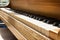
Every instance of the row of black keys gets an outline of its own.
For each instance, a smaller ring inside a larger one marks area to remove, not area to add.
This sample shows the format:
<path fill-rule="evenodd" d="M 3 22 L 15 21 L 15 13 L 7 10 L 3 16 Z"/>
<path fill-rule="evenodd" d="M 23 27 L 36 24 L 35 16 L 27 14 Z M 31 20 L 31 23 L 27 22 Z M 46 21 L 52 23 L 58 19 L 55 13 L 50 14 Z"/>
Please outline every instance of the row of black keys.
<path fill-rule="evenodd" d="M 60 27 L 60 21 L 56 20 L 53 18 L 49 18 L 42 16 L 39 17 L 39 16 L 32 15 L 28 14 L 24 14 L 23 12 L 23 16 L 24 15 L 37 20 L 42 21 L 45 23 L 52 24 L 55 26 L 56 26 Z"/>
<path fill-rule="evenodd" d="M 15 10 L 10 9 L 8 10 L 13 11 L 20 14 L 24 15 L 37 20 L 39 21 L 43 21 L 44 23 L 51 24 L 54 26 L 60 27 L 60 20 L 55 20 L 57 19 L 53 18 L 42 16 L 35 15 L 31 13 L 28 12 Z"/>

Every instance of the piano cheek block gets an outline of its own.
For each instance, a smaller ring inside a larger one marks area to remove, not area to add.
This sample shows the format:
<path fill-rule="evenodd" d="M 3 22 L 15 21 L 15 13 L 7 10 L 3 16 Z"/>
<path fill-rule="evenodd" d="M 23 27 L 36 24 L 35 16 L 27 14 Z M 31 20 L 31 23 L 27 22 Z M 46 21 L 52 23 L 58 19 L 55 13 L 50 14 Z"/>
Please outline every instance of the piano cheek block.
<path fill-rule="evenodd" d="M 56 29 L 53 31 L 49 31 L 49 37 L 53 38 L 55 40 L 60 40 L 60 29 Z"/>

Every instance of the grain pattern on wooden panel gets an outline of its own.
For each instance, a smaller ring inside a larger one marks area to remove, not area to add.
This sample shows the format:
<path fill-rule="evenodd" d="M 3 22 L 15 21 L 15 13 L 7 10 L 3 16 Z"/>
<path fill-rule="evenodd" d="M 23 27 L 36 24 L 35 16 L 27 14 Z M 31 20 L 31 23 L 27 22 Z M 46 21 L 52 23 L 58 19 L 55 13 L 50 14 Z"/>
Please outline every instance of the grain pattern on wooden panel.
<path fill-rule="evenodd" d="M 53 30 L 51 31 L 49 32 L 52 32 L 48 34 L 50 34 L 50 37 L 57 39 L 55 40 L 60 40 L 60 27 L 59 29 L 55 29 L 54 31 L 57 32 L 58 30 L 58 36 L 55 32 L 54 34 Z M 56 34 L 56 35 L 55 36 L 55 34 Z"/>
<path fill-rule="evenodd" d="M 2 17 L 4 13 L 4 17 L 3 20 L 5 18 L 8 22 L 14 26 L 26 39 L 27 37 L 27 40 L 33 40 L 31 39 L 36 40 L 51 40 L 51 39 L 43 35 L 29 27 L 21 22 L 12 17 L 7 14 L 3 12 L 1 13 L 3 14 L 0 14 Z"/>
<path fill-rule="evenodd" d="M 3 17 L 0 15 L 1 20 L 5 23 L 7 27 L 13 34 L 18 40 L 28 40 L 21 34 L 20 33 L 14 26 L 13 26 Z M 1 13 L 1 12 L 0 11 L 0 13 Z"/>
<path fill-rule="evenodd" d="M 17 19 L 18 20 L 26 24 L 26 25 L 28 25 L 36 30 L 43 33 L 49 37 L 53 38 L 53 39 L 56 39 L 56 40 L 59 39 L 60 36 L 60 28 L 55 28 L 55 26 L 54 27 L 50 25 L 47 25 L 48 26 L 44 25 L 42 22 L 41 24 L 43 24 L 43 26 L 40 25 L 40 22 L 39 22 L 38 21 L 36 22 L 36 21 L 33 21 L 34 19 L 31 20 L 30 18 L 26 17 L 25 16 L 23 17 L 22 15 L 16 14 L 12 12 L 5 11 L 5 12 L 11 16 Z M 50 31 L 49 30 L 47 30 L 47 28 L 49 29 L 50 28 Z M 48 27 L 45 29 L 44 27 Z M 38 25 L 40 25 L 39 27 Z M 52 28 L 54 28 L 53 30 Z M 37 23 L 35 24 L 35 23 Z M 4 10 L 3 10 L 4 11 Z M 29 20 L 28 20 L 29 19 Z M 38 24 L 39 23 L 39 24 Z M 52 28 L 51 28 L 52 27 Z M 52 29 L 52 30 L 51 30 Z M 53 35 L 52 35 L 53 34 Z"/>
<path fill-rule="evenodd" d="M 12 14 L 9 14 L 18 20 L 21 21 L 27 25 L 28 25 L 36 30 L 45 34 L 45 35 L 47 35 L 48 37 L 51 37 L 51 38 L 56 39 L 57 38 L 58 40 L 60 29 L 59 28 L 57 28 L 57 31 L 56 31 L 56 29 L 52 29 L 53 31 L 50 30 L 50 31 L 49 30 L 47 30 L 47 27 L 49 29 L 49 26 L 50 28 L 52 27 L 52 28 L 56 28 L 50 25 L 43 25 L 44 24 L 39 22 L 38 21 L 36 22 L 36 21 L 33 21 L 34 19 L 31 20 L 31 19 L 28 18 L 25 18 L 25 15 L 24 18 L 21 15 L 12 15 Z M 52 33 L 52 32 L 56 34 L 53 34 L 54 35 L 54 37 L 50 33 Z M 43 25 L 42 27 L 41 25 Z M 40 25 L 40 24 L 42 24 Z M 46 29 L 45 28 L 46 27 Z M 58 32 L 56 33 L 56 32 Z M 57 36 L 55 37 L 55 36 Z M 28 20 L 29 19 L 29 20 Z M 39 25 L 39 26 L 38 26 Z M 51 32 L 50 31 L 51 31 Z"/>
<path fill-rule="evenodd" d="M 59 16 L 60 18 L 60 0 L 11 0 L 11 4 L 10 2 L 11 8 L 13 8 L 19 10 L 23 9 L 24 10 L 28 11 L 28 9 L 31 13 L 31 11 L 34 12 L 32 11 L 37 12 L 43 12 L 41 13 L 36 13 L 34 14 L 38 14 L 46 16 L 55 18 L 60 19 Z"/>
<path fill-rule="evenodd" d="M 43 24 L 43 26 L 40 25 L 40 22 L 37 21 L 37 23 L 36 20 L 35 21 L 33 21 L 34 19 L 31 20 L 30 18 L 27 17 L 27 18 L 25 16 L 24 17 L 22 15 L 19 15 L 19 14 L 15 14 L 11 12 L 7 12 L 7 11 L 5 11 L 6 13 L 15 18 L 18 20 L 33 28 L 36 30 L 45 34 L 45 35 L 47 35 L 48 37 L 51 37 L 53 39 L 57 40 L 59 38 L 60 30 L 59 28 L 56 28 L 50 25 L 48 25 L 47 26 L 42 23 L 41 24 Z M 28 21 L 27 19 L 29 19 Z M 53 30 L 52 28 L 54 28 Z M 48 29 L 50 29 L 49 31 Z M 47 27 L 47 28 L 44 27 Z M 35 22 L 35 23 L 34 23 Z M 35 23 L 36 23 L 36 24 Z M 39 24 L 38 24 L 39 23 Z M 39 25 L 39 26 L 38 25 Z M 48 28 L 48 29 L 47 29 Z M 53 35 L 52 35 L 53 34 Z"/>

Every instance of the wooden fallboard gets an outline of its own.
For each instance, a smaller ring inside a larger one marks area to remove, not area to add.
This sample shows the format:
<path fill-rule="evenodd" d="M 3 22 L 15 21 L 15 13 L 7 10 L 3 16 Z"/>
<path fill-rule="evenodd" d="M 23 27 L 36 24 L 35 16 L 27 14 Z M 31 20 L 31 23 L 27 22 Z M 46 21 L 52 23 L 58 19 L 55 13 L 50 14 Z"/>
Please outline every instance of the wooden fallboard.
<path fill-rule="evenodd" d="M 23 10 L 33 12 L 39 12 L 39 13 L 35 13 L 33 14 L 38 14 L 46 16 L 55 18 L 60 19 L 60 0 L 11 0 L 10 3 L 11 8 L 19 10 Z M 40 13 L 41 11 L 43 13 Z"/>

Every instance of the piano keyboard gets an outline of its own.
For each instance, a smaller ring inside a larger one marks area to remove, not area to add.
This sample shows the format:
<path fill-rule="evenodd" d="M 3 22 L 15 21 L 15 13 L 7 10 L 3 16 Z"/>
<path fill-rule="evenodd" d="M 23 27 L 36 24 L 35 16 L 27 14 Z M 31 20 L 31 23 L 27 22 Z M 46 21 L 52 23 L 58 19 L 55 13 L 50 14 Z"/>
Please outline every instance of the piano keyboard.
<path fill-rule="evenodd" d="M 37 15 L 35 15 L 31 13 L 22 11 L 10 9 L 8 9 L 6 10 L 17 12 L 15 13 L 21 14 L 28 17 L 35 19 L 39 21 L 43 21 L 44 23 L 51 24 L 54 26 L 60 27 L 60 20 L 59 20 L 52 18 L 39 15 L 41 16 Z"/>
<path fill-rule="evenodd" d="M 16 12 L 9 10 L 7 10 L 3 8 L 0 10 L 2 10 L 8 14 L 9 15 L 13 17 L 19 21 L 23 22 L 24 23 L 35 30 L 45 35 L 50 38 L 54 39 L 55 40 L 59 40 L 60 38 L 60 34 L 59 36 L 60 32 L 60 27 L 59 29 L 60 25 L 60 21 L 53 18 L 48 18 L 44 16 L 39 16 L 30 14 L 26 12 L 24 12 L 16 11 L 18 12 L 14 11 Z M 17 13 L 18 13 L 18 14 L 17 15 Z"/>
<path fill-rule="evenodd" d="M 18 11 L 17 13 L 24 15 L 25 16 L 38 20 L 38 21 L 43 21 L 44 23 L 52 24 L 54 26 L 60 27 L 60 21 L 53 18 L 48 18 L 44 16 L 36 16 L 36 15 L 33 15 L 28 13 L 24 13 L 24 12 L 20 13 Z M 16 11 L 15 11 L 16 12 Z"/>
<path fill-rule="evenodd" d="M 23 23 L 8 15 L 9 15 L 4 13 L 4 12 L 0 12 L 0 13 L 3 13 L 0 15 L 1 18 L 10 30 L 10 31 L 12 31 L 13 34 L 15 34 L 16 37 L 17 37 L 18 40 L 53 40 L 41 34 L 41 33 L 38 33 L 38 32 L 27 26 L 27 25 L 23 24 Z M 24 36 L 24 37 L 20 35 L 23 34 Z M 4 17 L 1 16 L 4 14 Z M 10 21 L 8 20 L 9 17 Z M 18 33 L 20 32 L 21 34 Z M 15 22 L 15 23 L 12 22 Z M 12 19 L 14 19 L 12 20 Z M 15 24 L 16 23 L 16 24 Z M 12 25 L 11 25 L 12 24 Z M 14 33 L 13 33 L 14 32 Z M 17 34 L 16 34 L 17 33 Z M 19 35 L 18 34 L 19 34 Z M 22 39 L 21 39 L 22 38 Z M 26 39 L 25 39 L 26 38 Z"/>

